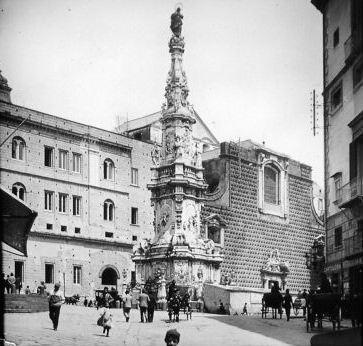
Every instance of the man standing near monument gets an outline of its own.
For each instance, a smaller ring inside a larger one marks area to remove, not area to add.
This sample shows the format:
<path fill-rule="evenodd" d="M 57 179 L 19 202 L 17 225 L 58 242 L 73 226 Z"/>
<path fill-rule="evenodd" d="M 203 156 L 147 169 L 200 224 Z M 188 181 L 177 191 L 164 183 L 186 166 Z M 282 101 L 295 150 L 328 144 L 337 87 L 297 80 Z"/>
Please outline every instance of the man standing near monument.
<path fill-rule="evenodd" d="M 144 289 L 143 288 L 142 292 L 139 297 L 139 304 L 141 321 L 143 324 L 144 320 L 147 322 L 147 309 L 149 301 L 150 300 L 148 295 L 146 294 Z"/>

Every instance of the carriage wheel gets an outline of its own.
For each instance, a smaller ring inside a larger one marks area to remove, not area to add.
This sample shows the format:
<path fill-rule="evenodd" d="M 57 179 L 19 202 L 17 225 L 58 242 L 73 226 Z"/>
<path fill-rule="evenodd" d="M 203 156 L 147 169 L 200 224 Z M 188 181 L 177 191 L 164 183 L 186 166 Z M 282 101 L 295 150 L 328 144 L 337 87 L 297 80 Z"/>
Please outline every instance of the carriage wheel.
<path fill-rule="evenodd" d="M 295 316 L 298 316 L 299 312 L 299 309 L 300 308 L 296 307 L 293 309 L 294 311 Z"/>

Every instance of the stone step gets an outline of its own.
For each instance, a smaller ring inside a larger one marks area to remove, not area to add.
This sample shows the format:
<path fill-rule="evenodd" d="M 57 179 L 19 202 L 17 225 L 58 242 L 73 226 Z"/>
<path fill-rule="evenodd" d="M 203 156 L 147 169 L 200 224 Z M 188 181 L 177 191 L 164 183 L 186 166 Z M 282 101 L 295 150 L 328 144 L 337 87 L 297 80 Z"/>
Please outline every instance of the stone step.
<path fill-rule="evenodd" d="M 4 308 L 5 312 L 33 312 L 48 311 L 48 300 L 46 296 L 32 295 L 13 295 L 9 294 L 4 296 Z"/>

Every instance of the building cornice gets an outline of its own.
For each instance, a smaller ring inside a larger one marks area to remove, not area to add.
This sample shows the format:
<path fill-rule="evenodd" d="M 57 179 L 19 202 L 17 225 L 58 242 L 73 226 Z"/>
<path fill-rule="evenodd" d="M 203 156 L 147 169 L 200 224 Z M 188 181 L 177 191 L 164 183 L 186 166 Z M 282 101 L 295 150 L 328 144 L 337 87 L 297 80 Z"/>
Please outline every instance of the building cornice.
<path fill-rule="evenodd" d="M 31 231 L 29 234 L 29 241 L 32 237 L 36 238 L 51 239 L 64 241 L 64 240 L 76 242 L 80 242 L 83 244 L 93 244 L 123 248 L 128 252 L 132 252 L 133 244 L 124 242 L 114 241 L 109 241 L 101 239 L 86 237 L 77 236 L 73 236 L 58 234 L 46 232 Z"/>
<path fill-rule="evenodd" d="M 24 123 L 23 128 L 26 126 L 44 130 L 53 133 L 61 134 L 68 138 L 71 137 L 74 139 L 82 140 L 91 143 L 97 143 L 111 147 L 119 149 L 129 154 L 131 153 L 133 147 L 122 144 L 110 141 L 109 140 L 97 137 L 89 133 L 76 131 L 73 129 L 69 131 L 58 126 L 53 126 L 44 122 L 37 121 L 31 119 L 31 113 L 30 118 Z M 24 116 L 13 114 L 9 111 L 2 110 L 0 113 L 0 118 L 5 119 L 7 124 L 12 123 L 17 125 L 24 120 Z M 73 122 L 66 119 L 59 118 L 59 120 L 69 123 L 73 123 L 91 128 L 93 128 L 89 126 Z M 103 131 L 106 133 L 110 132 L 96 128 L 95 129 Z M 122 136 L 121 134 L 111 133 L 115 135 Z M 37 114 L 38 116 L 42 116 L 42 114 Z M 46 115 L 50 117 L 55 117 L 50 115 Z"/>

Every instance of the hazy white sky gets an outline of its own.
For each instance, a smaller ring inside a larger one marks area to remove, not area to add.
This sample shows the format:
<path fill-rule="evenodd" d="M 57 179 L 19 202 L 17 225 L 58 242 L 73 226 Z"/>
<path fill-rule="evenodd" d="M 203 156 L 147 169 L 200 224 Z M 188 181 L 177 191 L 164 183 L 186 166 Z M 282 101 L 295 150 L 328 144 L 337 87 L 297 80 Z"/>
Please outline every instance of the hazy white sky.
<path fill-rule="evenodd" d="M 170 61 L 167 44 L 170 37 L 170 16 L 178 1 L 160 0 L 0 0 L 0 68 L 12 88 L 12 103 L 110 130 L 116 125 L 116 115 L 130 119 L 158 111 L 164 101 L 164 88 Z M 220 141 L 251 139 L 258 142 L 266 141 L 266 146 L 312 166 L 314 180 L 323 185 L 323 148 L 322 131 L 314 138 L 312 134 L 310 93 L 314 87 L 320 95 L 322 87 L 322 22 L 320 13 L 306 0 L 183 0 L 184 21 L 183 34 L 186 44 L 184 63 L 190 89 L 189 100 L 212 131 Z"/>

